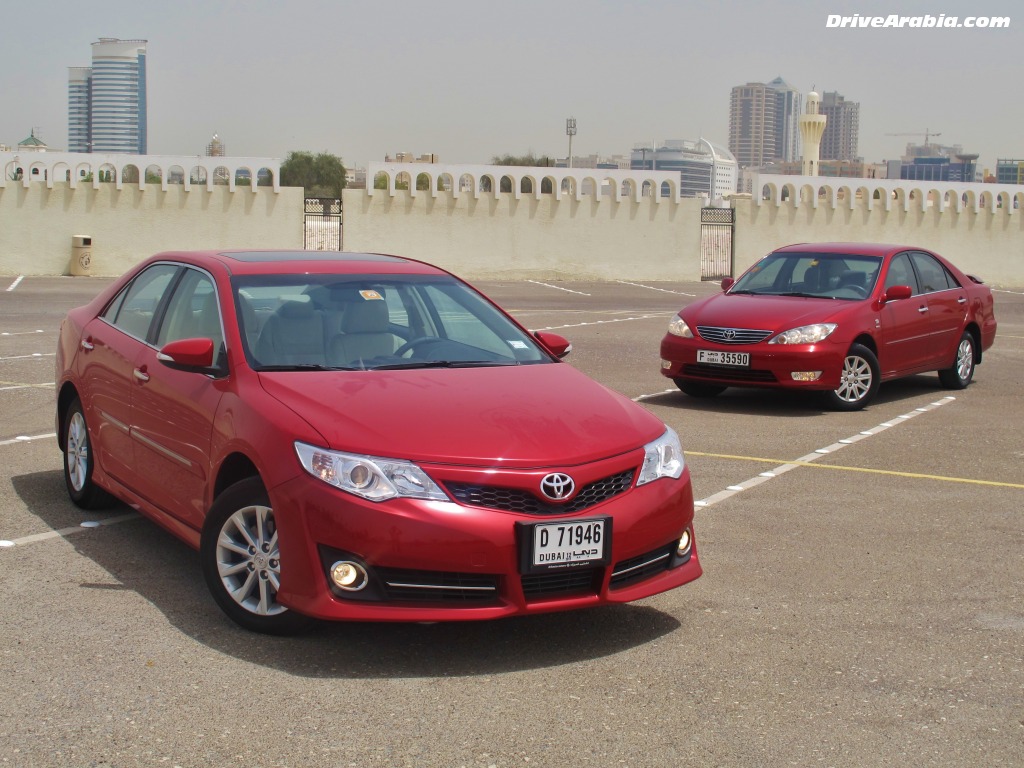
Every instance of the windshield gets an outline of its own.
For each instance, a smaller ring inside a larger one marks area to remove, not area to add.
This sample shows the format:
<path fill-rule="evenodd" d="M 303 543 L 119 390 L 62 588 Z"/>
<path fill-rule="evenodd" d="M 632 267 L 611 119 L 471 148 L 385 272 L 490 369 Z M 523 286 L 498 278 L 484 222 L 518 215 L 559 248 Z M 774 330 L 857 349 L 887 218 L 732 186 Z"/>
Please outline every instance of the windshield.
<path fill-rule="evenodd" d="M 729 290 L 730 294 L 778 295 L 851 300 L 864 299 L 872 293 L 882 261 L 881 257 L 840 254 L 798 253 L 772 253 L 765 257 L 740 278 Z"/>
<path fill-rule="evenodd" d="M 528 335 L 499 310 L 465 284 L 449 276 L 383 275 L 303 275 L 238 276 L 232 279 L 238 319 L 249 363 L 255 370 L 360 370 L 426 367 L 460 367 L 552 362 L 552 358 Z"/>

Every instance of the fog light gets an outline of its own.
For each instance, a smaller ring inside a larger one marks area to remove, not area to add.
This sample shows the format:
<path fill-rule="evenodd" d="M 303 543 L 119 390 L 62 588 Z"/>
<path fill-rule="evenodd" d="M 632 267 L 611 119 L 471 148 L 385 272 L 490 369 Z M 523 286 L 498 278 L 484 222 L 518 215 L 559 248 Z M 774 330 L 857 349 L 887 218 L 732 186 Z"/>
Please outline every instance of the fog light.
<path fill-rule="evenodd" d="M 820 377 L 823 371 L 807 371 L 805 372 L 791 372 L 791 376 L 794 381 L 817 381 Z"/>
<path fill-rule="evenodd" d="M 676 555 L 679 557 L 686 557 L 689 553 L 692 542 L 691 532 L 688 528 L 683 534 L 678 542 Z"/>
<path fill-rule="evenodd" d="M 671 361 L 666 360 L 662 360 L 661 362 L 661 366 L 662 370 L 666 370 L 670 369 L 672 365 Z"/>
<path fill-rule="evenodd" d="M 338 588 L 348 591 L 358 591 L 364 588 L 368 582 L 368 577 L 366 571 L 360 564 L 350 561 L 337 561 L 330 567 L 330 576 L 333 582 Z"/>

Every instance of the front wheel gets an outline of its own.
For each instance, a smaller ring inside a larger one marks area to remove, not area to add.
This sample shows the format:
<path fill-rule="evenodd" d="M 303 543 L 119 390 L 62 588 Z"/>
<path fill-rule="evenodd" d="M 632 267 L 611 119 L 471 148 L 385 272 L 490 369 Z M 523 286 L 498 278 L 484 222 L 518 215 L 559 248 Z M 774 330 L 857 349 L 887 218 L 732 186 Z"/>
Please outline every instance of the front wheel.
<path fill-rule="evenodd" d="M 825 394 L 828 405 L 834 410 L 853 411 L 863 409 L 876 394 L 880 384 L 880 371 L 877 359 L 871 350 L 859 344 L 853 344 L 844 359 L 839 388 Z"/>
<path fill-rule="evenodd" d="M 91 436 L 80 400 L 76 397 L 69 406 L 63 420 L 62 445 L 64 449 L 64 476 L 69 497 L 74 504 L 82 509 L 93 510 L 110 506 L 114 501 L 113 497 L 93 482 L 93 476 L 95 461 Z"/>
<path fill-rule="evenodd" d="M 234 484 L 218 496 L 211 508 L 204 525 L 200 547 L 200 556 L 204 578 L 216 602 L 234 622 L 251 631 L 278 635 L 295 634 L 312 625 L 312 619 L 295 613 L 277 601 L 282 569 L 275 517 L 266 491 L 259 477 L 252 477 Z"/>
<path fill-rule="evenodd" d="M 973 377 L 975 367 L 974 338 L 969 332 L 965 331 L 958 344 L 956 356 L 954 363 L 951 367 L 938 371 L 940 382 L 946 389 L 964 389 L 969 385 Z"/>

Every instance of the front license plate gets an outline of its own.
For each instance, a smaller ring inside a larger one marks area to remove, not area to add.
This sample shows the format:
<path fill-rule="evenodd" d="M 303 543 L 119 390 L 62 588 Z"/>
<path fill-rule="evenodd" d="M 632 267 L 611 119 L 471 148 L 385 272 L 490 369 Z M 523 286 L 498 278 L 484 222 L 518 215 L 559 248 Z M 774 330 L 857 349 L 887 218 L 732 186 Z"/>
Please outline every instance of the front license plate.
<path fill-rule="evenodd" d="M 750 357 L 749 353 L 728 352 L 709 350 L 698 350 L 697 355 L 697 362 L 706 364 L 737 367 L 750 367 Z"/>
<path fill-rule="evenodd" d="M 533 571 L 607 564 L 610 551 L 611 523 L 610 518 L 592 518 L 582 520 L 532 524 L 528 537 L 524 537 L 529 545 L 529 556 L 523 559 L 527 571 Z"/>

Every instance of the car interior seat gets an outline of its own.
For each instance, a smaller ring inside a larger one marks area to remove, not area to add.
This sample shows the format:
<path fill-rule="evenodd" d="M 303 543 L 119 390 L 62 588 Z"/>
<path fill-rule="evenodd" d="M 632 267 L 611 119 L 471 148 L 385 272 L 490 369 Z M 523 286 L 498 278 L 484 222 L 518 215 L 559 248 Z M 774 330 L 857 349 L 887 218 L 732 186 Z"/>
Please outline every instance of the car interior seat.
<path fill-rule="evenodd" d="M 261 331 L 256 345 L 255 356 L 259 363 L 265 365 L 285 365 L 306 364 L 323 365 L 325 361 L 324 329 L 321 314 L 307 297 L 284 300 L 274 313 L 268 317 Z"/>
<path fill-rule="evenodd" d="M 331 338 L 329 358 L 333 365 L 350 366 L 356 364 L 360 361 L 393 354 L 398 346 L 398 338 L 390 332 L 390 319 L 387 303 L 379 299 L 371 300 L 357 299 L 348 303 L 343 312 L 340 323 L 341 332 Z"/>

